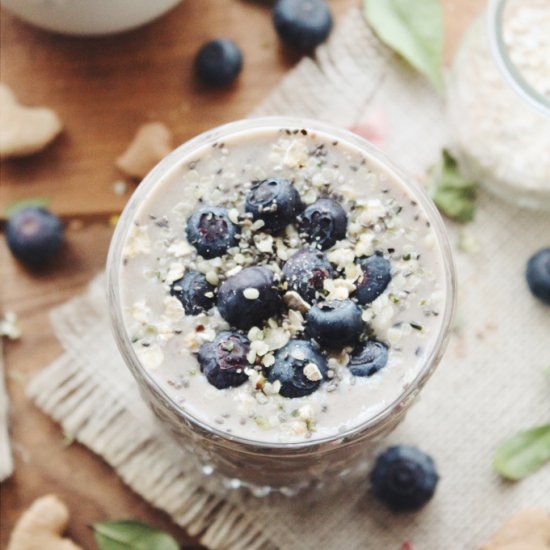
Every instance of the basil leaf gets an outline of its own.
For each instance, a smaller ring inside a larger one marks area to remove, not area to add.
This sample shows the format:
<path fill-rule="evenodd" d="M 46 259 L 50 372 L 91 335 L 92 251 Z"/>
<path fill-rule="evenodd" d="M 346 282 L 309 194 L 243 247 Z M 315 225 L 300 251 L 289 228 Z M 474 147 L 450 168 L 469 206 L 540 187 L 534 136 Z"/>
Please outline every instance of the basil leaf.
<path fill-rule="evenodd" d="M 135 520 L 120 520 L 93 524 L 94 535 L 97 544 L 100 550 L 179 550 L 179 545 L 169 534 L 154 528 Z"/>
<path fill-rule="evenodd" d="M 545 424 L 519 433 L 507 439 L 498 446 L 494 454 L 493 461 L 493 469 L 502 476 L 511 480 L 520 480 L 536 470 L 546 462 L 550 460 L 550 424 Z"/>
<path fill-rule="evenodd" d="M 439 0 L 363 0 L 364 12 L 366 18 L 380 38 L 384 42 L 398 53 L 416 69 L 430 80 L 437 90 L 441 91 L 443 87 L 442 67 L 443 59 L 443 19 L 441 6 Z"/>
<path fill-rule="evenodd" d="M 33 198 L 25 199 L 18 201 L 12 203 L 6 207 L 4 211 L 6 218 L 13 216 L 16 212 L 24 208 L 31 207 L 46 207 L 50 202 L 49 198 L 45 197 L 35 197 Z"/>
<path fill-rule="evenodd" d="M 475 211 L 475 203 L 478 183 L 467 180 L 460 174 L 456 160 L 452 157 L 448 151 L 444 150 L 441 162 L 436 166 L 431 169 L 430 173 L 432 180 L 431 192 L 432 198 L 440 211 L 448 217 L 461 222 L 471 221 L 474 217 Z"/>

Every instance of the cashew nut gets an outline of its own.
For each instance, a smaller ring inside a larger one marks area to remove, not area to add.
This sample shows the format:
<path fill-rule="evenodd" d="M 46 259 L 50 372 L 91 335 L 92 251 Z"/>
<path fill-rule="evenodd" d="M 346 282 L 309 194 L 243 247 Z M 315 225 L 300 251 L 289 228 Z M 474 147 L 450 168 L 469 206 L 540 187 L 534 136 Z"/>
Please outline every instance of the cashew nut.
<path fill-rule="evenodd" d="M 172 133 L 165 125 L 159 122 L 143 124 L 138 130 L 132 141 L 124 153 L 117 159 L 116 164 L 119 169 L 129 176 L 138 179 L 143 179 L 153 167 L 172 150 Z"/>
<path fill-rule="evenodd" d="M 550 513 L 541 508 L 529 508 L 518 513 L 514 516 L 494 534 L 488 543 L 480 548 L 480 550 L 546 550 L 550 549 Z"/>
<path fill-rule="evenodd" d="M 10 539 L 7 550 L 83 550 L 68 538 L 63 538 L 62 534 L 68 526 L 69 513 L 65 504 L 55 495 L 48 495 L 35 500 L 32 504 L 23 514 L 15 526 Z"/>
<path fill-rule="evenodd" d="M 4 84 L 0 84 L 0 158 L 27 156 L 37 153 L 46 147 L 60 132 L 62 128 L 62 124 L 56 113 L 47 107 L 27 107 L 20 104 L 10 88 Z"/>

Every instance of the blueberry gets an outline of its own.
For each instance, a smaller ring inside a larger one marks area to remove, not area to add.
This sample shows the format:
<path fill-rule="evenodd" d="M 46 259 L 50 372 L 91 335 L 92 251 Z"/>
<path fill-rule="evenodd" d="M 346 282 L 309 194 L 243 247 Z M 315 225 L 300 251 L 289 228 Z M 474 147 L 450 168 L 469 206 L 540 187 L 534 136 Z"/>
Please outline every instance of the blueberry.
<path fill-rule="evenodd" d="M 252 215 L 254 220 L 262 219 L 265 222 L 264 229 L 274 233 L 281 230 L 294 221 L 297 215 L 302 210 L 302 205 L 299 193 L 296 189 L 288 180 L 275 178 L 271 178 L 265 180 L 254 182 L 250 190 L 246 195 L 245 210 Z"/>
<path fill-rule="evenodd" d="M 327 378 L 328 369 L 326 359 L 319 349 L 309 341 L 303 340 L 290 340 L 286 346 L 278 350 L 275 354 L 275 364 L 269 369 L 268 381 L 273 382 L 277 380 L 281 382 L 280 396 L 291 398 L 301 397 L 312 393 L 317 390 L 323 380 Z"/>
<path fill-rule="evenodd" d="M 290 257 L 284 265 L 282 270 L 284 278 L 288 285 L 288 289 L 297 292 L 307 302 L 312 303 L 316 298 L 316 292 L 323 288 L 323 280 L 334 277 L 334 269 L 325 257 L 320 251 L 314 250 L 307 248 L 302 248 Z"/>
<path fill-rule="evenodd" d="M 273 22 L 278 35 L 285 45 L 303 52 L 309 52 L 324 41 L 328 36 L 332 27 L 332 16 L 329 8 L 325 0 L 278 0 L 273 9 Z"/>
<path fill-rule="evenodd" d="M 402 445 L 388 448 L 377 458 L 370 477 L 374 495 L 381 501 L 394 511 L 409 511 L 418 510 L 428 502 L 434 494 L 439 477 L 433 459 L 427 454 L 415 447 Z"/>
<path fill-rule="evenodd" d="M 198 51 L 195 58 L 195 71 L 198 77 L 204 82 L 212 86 L 219 87 L 228 85 L 235 80 L 242 68 L 243 60 L 242 52 L 236 43 L 229 39 L 217 39 L 205 43 Z"/>
<path fill-rule="evenodd" d="M 39 267 L 45 264 L 59 249 L 63 241 L 63 228 L 59 218 L 46 209 L 39 207 L 29 207 L 19 210 L 8 219 L 6 226 L 6 238 L 8 246 L 15 257 L 25 264 L 31 267 Z"/>
<path fill-rule="evenodd" d="M 299 227 L 301 232 L 304 233 L 308 241 L 323 250 L 331 247 L 339 240 L 345 238 L 347 227 L 347 216 L 345 211 L 339 203 L 331 199 L 320 199 L 308 206 L 299 217 Z"/>
<path fill-rule="evenodd" d="M 354 376 L 367 377 L 371 376 L 386 366 L 388 359 L 388 349 L 386 345 L 376 340 L 369 340 L 359 344 L 352 352 L 348 366 L 351 372 Z"/>
<path fill-rule="evenodd" d="M 239 329 L 246 330 L 254 326 L 259 326 L 264 321 L 280 312 L 282 304 L 282 299 L 274 283 L 273 272 L 265 267 L 250 267 L 242 270 L 224 281 L 219 288 L 217 304 L 220 314 L 229 324 Z"/>
<path fill-rule="evenodd" d="M 186 272 L 182 278 L 171 284 L 170 294 L 178 299 L 182 304 L 187 315 L 196 315 L 211 308 L 214 303 L 214 298 L 213 294 L 215 287 L 208 283 L 204 275 L 199 272 Z"/>
<path fill-rule="evenodd" d="M 358 302 L 362 305 L 369 304 L 384 292 L 391 280 L 391 266 L 390 261 L 378 254 L 376 254 L 367 258 L 359 260 L 359 264 L 363 271 L 363 275 L 357 285 L 356 296 Z"/>
<path fill-rule="evenodd" d="M 319 303 L 313 306 L 308 312 L 306 316 L 307 325 L 306 330 L 306 335 L 311 338 L 315 339 L 321 347 L 333 350 L 338 350 L 350 345 L 355 345 L 358 341 L 363 331 L 363 322 L 361 317 L 362 311 L 355 303 L 350 300 L 334 300 Z"/>
<path fill-rule="evenodd" d="M 198 355 L 198 359 L 201 371 L 204 373 L 209 383 L 219 389 L 240 386 L 246 381 L 248 377 L 243 370 L 250 365 L 246 357 L 250 346 L 249 340 L 245 337 L 236 332 L 225 331 L 218 334 L 212 343 L 203 344 L 199 350 Z"/>
<path fill-rule="evenodd" d="M 226 253 L 228 249 L 236 245 L 237 241 L 236 236 L 239 229 L 229 219 L 226 209 L 217 207 L 201 207 L 192 214 L 187 221 L 186 232 L 188 240 L 197 250 L 202 257 L 208 259 L 220 256 Z"/>
<path fill-rule="evenodd" d="M 533 295 L 547 304 L 550 304 L 550 248 L 545 248 L 533 255 L 528 261 L 526 271 L 526 277 L 528 285 Z"/>

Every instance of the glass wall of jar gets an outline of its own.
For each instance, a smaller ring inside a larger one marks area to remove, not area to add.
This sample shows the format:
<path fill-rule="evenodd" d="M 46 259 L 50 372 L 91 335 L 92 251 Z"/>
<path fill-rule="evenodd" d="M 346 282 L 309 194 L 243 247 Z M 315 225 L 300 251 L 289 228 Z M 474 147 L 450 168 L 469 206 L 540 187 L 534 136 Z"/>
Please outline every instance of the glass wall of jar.
<path fill-rule="evenodd" d="M 546 0 L 494 0 L 489 3 L 485 12 L 477 18 L 465 35 L 453 63 L 448 89 L 448 109 L 454 140 L 455 152 L 459 159 L 461 168 L 467 176 L 485 185 L 490 191 L 515 204 L 526 207 L 550 210 L 550 3 Z"/>

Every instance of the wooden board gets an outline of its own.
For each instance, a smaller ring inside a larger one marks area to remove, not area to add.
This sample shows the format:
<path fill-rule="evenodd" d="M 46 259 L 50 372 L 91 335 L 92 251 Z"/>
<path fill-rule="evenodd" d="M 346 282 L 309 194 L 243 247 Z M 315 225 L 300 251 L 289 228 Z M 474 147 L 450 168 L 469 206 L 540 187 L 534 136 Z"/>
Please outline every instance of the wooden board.
<path fill-rule="evenodd" d="M 0 26 L 2 55 L 0 69 L 2 81 L 11 86 L 23 103 L 30 105 L 46 105 L 55 109 L 64 121 L 65 131 L 47 150 L 31 158 L 4 162 L 2 166 L 2 185 L 0 189 L 0 212 L 12 202 L 31 197 L 49 197 L 51 209 L 66 218 L 108 215 L 120 212 L 134 185 L 129 185 L 126 195 L 116 196 L 112 184 L 123 176 L 113 164 L 131 139 L 140 124 L 149 120 L 162 120 L 174 131 L 176 145 L 208 128 L 245 115 L 299 58 L 280 46 L 272 26 L 269 8 L 265 2 L 237 0 L 185 0 L 175 10 L 148 26 L 119 36 L 83 39 L 56 35 L 40 31 L 19 22 L 3 10 Z M 243 48 L 245 61 L 243 73 L 233 87 L 222 91 L 212 90 L 198 84 L 193 76 L 192 65 L 196 50 L 206 40 L 220 35 L 235 38 Z M 479 0 L 444 0 L 448 30 L 447 58 Z M 352 0 L 336 0 L 331 3 L 338 16 L 357 2 Z"/>
<path fill-rule="evenodd" d="M 67 446 L 67 441 L 58 425 L 45 416 L 25 397 L 24 388 L 32 373 L 56 358 L 62 351 L 49 323 L 48 311 L 55 305 L 82 291 L 89 279 L 103 268 L 105 254 L 113 229 L 106 224 L 92 224 L 80 229 L 68 229 L 66 249 L 62 253 L 60 263 L 46 273 L 36 276 L 21 269 L 12 261 L 2 238 L 0 242 L 0 291 L 4 309 L 17 312 L 23 332 L 22 340 L 5 343 L 6 366 L 11 404 L 11 424 L 15 463 L 15 475 L 1 485 L 0 548 L 5 548 L 12 528 L 21 513 L 37 497 L 51 493 L 58 494 L 67 504 L 71 512 L 69 535 L 86 548 L 95 548 L 89 524 L 107 519 L 136 517 L 170 532 L 183 544 L 196 546 L 196 541 L 171 522 L 167 515 L 156 510 L 125 486 L 108 464 L 84 447 L 76 443 Z"/>
<path fill-rule="evenodd" d="M 104 39 L 77 39 L 51 35 L 27 26 L 1 11 L 1 80 L 12 86 L 26 104 L 45 104 L 58 110 L 66 125 L 66 132 L 51 148 L 33 159 L 3 162 L 0 190 L 0 207 L 25 197 L 50 196 L 52 209 L 66 217 L 84 220 L 84 225 L 69 224 L 65 249 L 52 269 L 36 275 L 26 271 L 14 262 L 0 238 L 0 308 L 18 313 L 24 334 L 20 342 L 6 342 L 5 356 L 12 407 L 12 426 L 16 466 L 15 475 L 1 486 L 0 548 L 5 548 L 16 519 L 32 500 L 51 491 L 60 495 L 71 508 L 70 535 L 85 548 L 96 548 L 88 524 L 110 518 L 136 517 L 171 532 L 182 545 L 196 545 L 196 541 L 126 487 L 106 463 L 78 443 L 65 447 L 60 427 L 37 410 L 24 395 L 24 384 L 36 371 L 56 358 L 62 352 L 49 323 L 48 310 L 82 292 L 91 278 L 103 268 L 112 229 L 106 221 L 110 214 L 120 211 L 127 197 L 116 197 L 111 184 L 120 177 L 113 163 L 141 122 L 154 118 L 166 122 L 174 131 L 178 143 L 207 128 L 246 115 L 298 59 L 281 49 L 271 27 L 269 9 L 261 2 L 234 0 L 184 0 L 183 4 L 162 19 L 138 31 Z M 245 67 L 238 84 L 228 91 L 209 91 L 196 84 L 191 75 L 192 57 L 202 41 L 219 35 L 237 38 L 245 53 Z M 444 0 L 447 26 L 447 58 L 453 49 L 458 37 L 480 5 L 482 0 Z M 355 4 L 356 0 L 332 0 L 331 5 L 338 16 Z"/>

